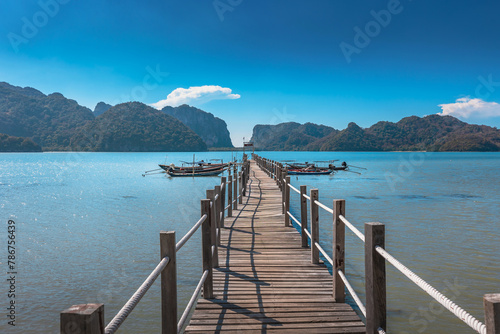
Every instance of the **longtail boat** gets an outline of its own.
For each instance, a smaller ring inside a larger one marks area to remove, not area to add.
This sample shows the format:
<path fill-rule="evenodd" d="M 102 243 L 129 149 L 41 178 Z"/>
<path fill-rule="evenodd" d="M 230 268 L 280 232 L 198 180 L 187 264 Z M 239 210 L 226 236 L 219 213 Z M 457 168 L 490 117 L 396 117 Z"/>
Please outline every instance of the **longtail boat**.
<path fill-rule="evenodd" d="M 327 169 L 288 169 L 287 172 L 288 175 L 328 175 L 334 172 L 333 170 Z"/>
<path fill-rule="evenodd" d="M 172 177 L 183 177 L 214 176 L 218 175 L 226 170 L 224 169 L 226 168 L 220 168 L 218 169 L 206 170 L 202 170 L 198 171 L 194 170 L 188 171 L 189 170 L 180 171 L 170 170 L 166 170 L 167 174 L 171 176 Z"/>

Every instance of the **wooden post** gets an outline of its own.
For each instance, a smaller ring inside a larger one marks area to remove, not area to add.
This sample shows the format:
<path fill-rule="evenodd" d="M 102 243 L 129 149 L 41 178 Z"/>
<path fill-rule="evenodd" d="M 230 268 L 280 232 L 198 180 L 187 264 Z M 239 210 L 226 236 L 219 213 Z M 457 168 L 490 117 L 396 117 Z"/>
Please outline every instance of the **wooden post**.
<path fill-rule="evenodd" d="M 308 221 L 307 214 L 307 199 L 303 196 L 307 194 L 307 186 L 301 184 L 300 189 L 300 195 L 301 217 L 301 246 L 307 248 L 308 246 L 308 237 L 305 231 L 306 231 L 307 227 L 307 219 Z"/>
<path fill-rule="evenodd" d="M 161 274 L 161 299 L 162 321 L 162 334 L 170 334 L 177 333 L 177 289 L 176 258 L 176 248 L 175 231 L 163 232 L 160 232 L 160 255 L 161 259 L 168 256 L 170 260 L 168 264 Z"/>
<path fill-rule="evenodd" d="M 233 178 L 230 174 L 228 177 L 228 185 L 227 189 L 228 193 L 228 217 L 232 217 L 232 213 L 233 203 L 232 205 L 233 198 L 232 194 L 233 186 Z"/>
<path fill-rule="evenodd" d="M 216 228 L 216 205 L 214 200 L 215 196 L 215 190 L 211 189 L 207 190 L 206 191 L 206 195 L 209 200 L 210 198 L 211 204 L 211 248 L 213 245 L 214 249 L 213 256 L 212 260 L 214 269 L 219 267 L 218 260 L 218 249 Z"/>
<path fill-rule="evenodd" d="M 486 294 L 483 298 L 485 314 L 485 318 L 486 334 L 500 334 L 500 294 Z"/>
<path fill-rule="evenodd" d="M 315 264 L 319 264 L 319 250 L 315 244 L 317 242 L 319 242 L 319 208 L 315 201 L 319 199 L 318 189 L 310 189 L 310 205 L 311 217 L 310 221 L 311 229 L 310 233 L 311 235 L 311 263 Z"/>
<path fill-rule="evenodd" d="M 241 190 L 242 196 L 245 196 L 246 192 L 246 188 L 245 183 L 247 170 L 246 172 L 246 162 L 244 162 L 242 166 L 241 175 L 241 180 L 242 192 Z"/>
<path fill-rule="evenodd" d="M 282 205 L 282 214 L 284 214 L 286 213 L 285 209 L 285 200 L 286 194 L 285 196 L 286 179 L 284 175 L 283 174 L 283 178 L 281 180 L 280 185 L 280 189 L 282 197 L 281 203 Z"/>
<path fill-rule="evenodd" d="M 242 195 L 243 189 L 242 185 L 243 181 L 243 176 L 241 170 L 238 175 L 239 183 L 239 193 L 238 198 L 239 196 L 239 201 L 238 199 L 239 204 L 242 204 L 243 202 L 243 197 Z"/>
<path fill-rule="evenodd" d="M 238 176 L 235 168 L 233 175 L 233 194 L 234 200 L 233 209 L 236 210 L 238 209 Z M 236 166 L 235 167 L 236 169 Z"/>
<path fill-rule="evenodd" d="M 345 303 L 345 285 L 338 272 L 340 269 L 345 275 L 345 225 L 339 218 L 340 215 L 345 216 L 345 200 L 333 200 L 333 250 L 332 254 L 333 268 L 332 267 L 333 274 L 333 297 L 337 303 Z"/>
<path fill-rule="evenodd" d="M 216 223 L 217 235 L 217 246 L 221 245 L 220 244 L 221 224 L 221 187 L 222 186 L 219 185 L 215 186 L 215 195 L 217 198 L 215 201 Z"/>
<path fill-rule="evenodd" d="M 105 325 L 104 324 L 104 304 L 80 304 L 78 305 L 74 305 L 60 313 L 60 334 L 71 334 L 75 333 L 86 334 L 104 334 Z"/>
<path fill-rule="evenodd" d="M 226 177 L 222 177 L 221 180 L 223 185 L 221 188 L 221 212 L 222 212 L 221 216 L 220 227 L 223 228 L 224 228 L 225 224 L 224 225 L 225 216 L 226 198 L 226 194 L 227 182 Z"/>
<path fill-rule="evenodd" d="M 207 218 L 202 225 L 202 247 L 203 267 L 203 271 L 208 270 L 208 275 L 204 283 L 203 288 L 203 298 L 209 299 L 213 298 L 213 264 L 211 250 L 211 227 L 212 223 L 211 216 L 210 199 L 202 199 L 201 202 L 201 216 L 206 214 Z"/>
<path fill-rule="evenodd" d="M 386 329 L 386 279 L 385 260 L 375 249 L 376 246 L 385 247 L 385 225 L 380 223 L 365 223 L 365 277 L 366 299 L 366 334 L 374 334 L 378 333 L 378 328 Z"/>
<path fill-rule="evenodd" d="M 286 227 L 290 226 L 290 219 L 289 215 L 290 205 L 290 176 L 287 176 L 285 180 L 285 190 L 284 188 L 285 196 L 285 225 Z"/>

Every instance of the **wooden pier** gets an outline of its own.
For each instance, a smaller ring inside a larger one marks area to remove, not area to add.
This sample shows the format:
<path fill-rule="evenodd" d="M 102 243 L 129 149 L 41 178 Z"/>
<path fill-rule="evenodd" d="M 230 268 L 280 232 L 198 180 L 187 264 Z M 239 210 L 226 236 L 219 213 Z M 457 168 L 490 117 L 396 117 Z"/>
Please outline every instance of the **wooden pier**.
<path fill-rule="evenodd" d="M 364 324 L 350 306 L 344 303 L 336 303 L 332 295 L 332 277 L 324 264 L 311 264 L 311 253 L 309 248 L 302 247 L 301 236 L 294 227 L 285 227 L 282 209 L 282 193 L 274 181 L 252 162 L 251 173 L 243 201 L 238 210 L 233 210 L 232 217 L 225 218 L 225 227 L 221 229 L 221 242 L 218 249 L 219 255 L 219 267 L 213 269 L 213 298 L 199 300 L 185 333 L 217 333 L 221 332 L 262 333 L 270 332 L 303 333 L 366 333 Z"/>
<path fill-rule="evenodd" d="M 114 334 L 146 293 L 157 278 L 161 277 L 161 334 L 198 333 L 352 333 L 385 334 L 387 326 L 386 277 L 385 262 L 390 264 L 472 329 L 481 334 L 500 334 L 500 294 L 487 294 L 483 296 L 484 308 L 484 324 L 456 304 L 400 262 L 385 249 L 385 225 L 378 223 L 364 223 L 364 234 L 345 218 L 345 199 L 333 200 L 332 206 L 319 202 L 318 189 L 311 189 L 308 196 L 305 184 L 296 189 L 291 183 L 285 167 L 281 163 L 254 155 L 250 162 L 245 155 L 243 161 L 228 168 L 228 177 L 221 177 L 221 184 L 207 191 L 207 199 L 201 199 L 201 217 L 181 239 L 177 240 L 174 231 L 160 232 L 160 261 L 151 273 L 110 322 L 104 325 L 104 304 L 84 304 L 74 305 L 61 312 L 60 321 L 61 333 Z M 178 315 L 177 292 L 177 254 L 200 228 L 201 234 L 203 265 L 199 282 L 181 316 Z M 365 253 L 365 303 L 360 299 L 345 275 L 345 233 L 347 228 L 363 242 Z M 332 253 L 325 252 L 319 241 L 319 208 L 332 217 Z M 299 194 L 300 215 L 290 211 L 291 191 Z M 363 315 L 364 322 L 345 301 L 347 290 Z M 332 267 L 332 277 L 321 258 Z M 290 224 L 293 220 L 300 228 L 300 233 Z"/>

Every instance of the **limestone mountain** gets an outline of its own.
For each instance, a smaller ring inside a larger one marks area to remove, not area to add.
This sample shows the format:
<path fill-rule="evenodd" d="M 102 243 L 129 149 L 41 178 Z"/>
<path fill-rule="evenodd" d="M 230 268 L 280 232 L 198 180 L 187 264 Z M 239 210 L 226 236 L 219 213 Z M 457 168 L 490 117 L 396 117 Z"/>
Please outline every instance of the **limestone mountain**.
<path fill-rule="evenodd" d="M 111 152 L 135 152 L 148 151 L 152 152 L 169 151 L 207 151 L 207 146 L 199 136 L 177 119 L 142 103 L 137 102 L 121 103 L 111 108 L 91 122 L 82 127 L 72 138 L 70 146 L 72 150 Z"/>
<path fill-rule="evenodd" d="M 70 139 L 76 128 L 80 127 L 92 121 L 94 117 L 90 109 L 80 106 L 76 101 L 65 98 L 61 93 L 55 93 L 46 95 L 35 89 L 28 87 L 24 88 L 18 87 L 5 83 L 0 83 L 0 132 L 12 136 L 31 138 L 36 143 L 40 145 L 45 150 L 61 150 L 68 149 Z"/>
<path fill-rule="evenodd" d="M 297 129 L 306 126 L 296 123 L 284 123 L 276 125 L 255 125 L 253 132 L 252 140 L 258 149 L 269 150 L 303 150 L 336 151 L 411 151 L 419 150 L 434 151 L 500 151 L 500 130 L 489 126 L 469 124 L 461 121 L 451 116 L 430 115 L 425 117 L 410 116 L 402 119 L 397 123 L 382 121 L 375 124 L 368 128 L 364 129 L 351 122 L 345 130 L 338 131 L 331 128 L 323 129 L 324 135 L 319 132 L 315 132 L 316 137 L 303 135 Z M 308 129 L 319 129 L 319 125 L 311 124 Z"/>
<path fill-rule="evenodd" d="M 300 124 L 295 122 L 288 122 L 275 125 L 256 125 L 253 130 L 253 134 L 251 140 L 257 148 L 265 150 L 290 150 L 288 151 L 304 150 L 308 145 L 314 143 L 319 139 L 329 135 L 338 133 L 338 131 L 330 127 L 311 123 Z"/>
<path fill-rule="evenodd" d="M 209 147 L 215 147 L 219 148 L 226 147 L 233 147 L 230 137 L 226 122 L 210 113 L 204 111 L 200 109 L 183 104 L 185 105 L 183 105 L 176 107 L 165 106 L 161 111 L 168 115 L 172 116 L 179 120 L 189 128 L 199 135 Z"/>
<path fill-rule="evenodd" d="M 93 113 L 95 117 L 96 117 L 102 114 L 112 107 L 112 106 L 103 102 L 99 102 L 95 107 Z"/>

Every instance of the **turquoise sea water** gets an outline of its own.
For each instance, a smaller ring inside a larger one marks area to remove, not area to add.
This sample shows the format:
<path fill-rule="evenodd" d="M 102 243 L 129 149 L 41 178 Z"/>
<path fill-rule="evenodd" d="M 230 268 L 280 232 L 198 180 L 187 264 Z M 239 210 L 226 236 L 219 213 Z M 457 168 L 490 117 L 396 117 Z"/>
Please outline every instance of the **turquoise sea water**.
<path fill-rule="evenodd" d="M 175 230 L 179 240 L 199 218 L 199 200 L 205 196 L 205 190 L 219 183 L 219 177 L 171 179 L 162 174 L 142 177 L 143 171 L 153 169 L 165 161 L 165 153 L 44 153 L 40 154 L 0 154 L 0 211 L 2 252 L 0 259 L 1 272 L 0 301 L 2 312 L 0 333 L 59 333 L 59 312 L 73 304 L 97 302 L 105 304 L 106 323 L 110 320 L 159 262 L 159 231 Z M 332 177 L 316 176 L 293 178 L 292 184 L 319 188 L 320 202 L 330 205 L 334 198 L 346 199 L 347 219 L 363 231 L 363 222 L 378 221 L 386 224 L 386 249 L 411 269 L 480 320 L 483 320 L 482 295 L 500 291 L 500 224 L 499 181 L 500 153 L 396 153 L 258 152 L 262 156 L 276 160 L 293 159 L 300 161 L 340 159 L 369 169 L 360 174 L 339 173 Z M 388 331 L 394 333 L 473 333 L 469 327 L 434 303 L 432 299 L 388 264 Z M 201 275 L 200 236 L 198 231 L 178 255 L 179 306 L 182 311 Z M 120 333 L 157 333 L 160 323 L 159 283 L 157 281 L 121 328 Z M 15 329 L 7 324 L 7 224 L 9 218 L 16 222 L 16 294 L 17 316 Z M 347 250 L 346 274 L 363 299 L 364 280 L 363 245 L 351 232 L 346 236 Z M 320 209 L 321 245 L 331 250 L 331 215 Z M 223 158 L 230 161 L 231 152 L 196 153 L 197 159 Z M 168 163 L 193 159 L 192 153 L 168 153 Z M 298 195 L 292 194 L 292 211 L 298 213 Z"/>

